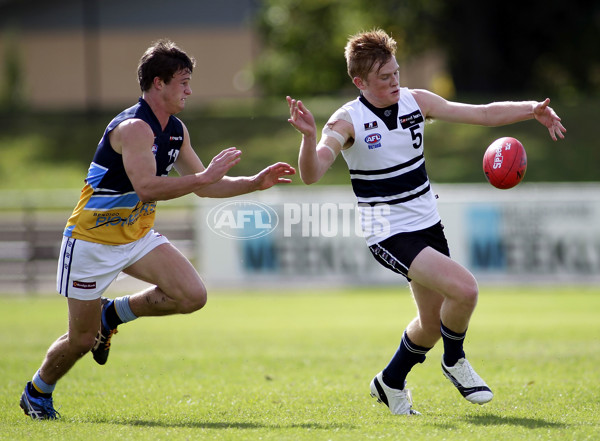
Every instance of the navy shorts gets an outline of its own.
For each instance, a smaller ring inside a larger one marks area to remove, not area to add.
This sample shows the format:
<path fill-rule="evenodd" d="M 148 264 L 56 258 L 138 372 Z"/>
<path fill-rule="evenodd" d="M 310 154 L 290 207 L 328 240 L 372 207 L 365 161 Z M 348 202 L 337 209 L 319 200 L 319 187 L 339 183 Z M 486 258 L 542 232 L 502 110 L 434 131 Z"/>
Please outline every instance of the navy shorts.
<path fill-rule="evenodd" d="M 428 246 L 445 255 L 450 257 L 450 252 L 441 221 L 431 227 L 413 232 L 399 233 L 369 247 L 376 260 L 385 267 L 404 276 L 409 281 L 408 273 L 410 266 L 415 258 L 422 250 Z"/>

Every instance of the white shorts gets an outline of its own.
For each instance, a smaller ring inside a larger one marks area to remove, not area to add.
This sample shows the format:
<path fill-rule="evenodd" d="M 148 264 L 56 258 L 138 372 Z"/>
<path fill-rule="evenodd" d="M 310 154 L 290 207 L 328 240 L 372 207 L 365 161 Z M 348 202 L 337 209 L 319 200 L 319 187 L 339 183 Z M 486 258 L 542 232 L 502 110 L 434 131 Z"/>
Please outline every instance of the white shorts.
<path fill-rule="evenodd" d="M 116 278 L 121 271 L 136 262 L 158 246 L 169 242 L 167 238 L 152 230 L 142 238 L 132 243 L 121 245 L 105 245 L 68 237 L 63 237 L 57 272 L 57 291 L 65 297 L 83 300 L 93 300 L 101 297 L 103 293 Z"/>

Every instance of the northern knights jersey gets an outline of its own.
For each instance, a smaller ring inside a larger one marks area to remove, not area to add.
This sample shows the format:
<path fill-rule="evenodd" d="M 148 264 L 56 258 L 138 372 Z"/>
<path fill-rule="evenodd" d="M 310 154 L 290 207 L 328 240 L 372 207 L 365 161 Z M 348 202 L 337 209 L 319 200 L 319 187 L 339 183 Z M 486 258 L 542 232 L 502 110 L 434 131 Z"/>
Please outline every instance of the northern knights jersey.
<path fill-rule="evenodd" d="M 177 117 L 171 116 L 164 131 L 147 102 L 140 98 L 138 103 L 117 115 L 108 125 L 100 141 L 89 169 L 79 201 L 67 223 L 64 234 L 66 236 L 102 244 L 115 245 L 130 243 L 141 238 L 154 226 L 156 201 L 143 203 L 135 192 L 125 171 L 122 156 L 113 150 L 109 140 L 109 133 L 125 120 L 134 118 L 144 120 L 154 132 L 154 142 L 151 148 L 156 160 L 156 176 L 167 176 L 176 159 L 183 142 L 183 125 Z"/>
<path fill-rule="evenodd" d="M 350 174 L 352 187 L 357 199 L 364 235 L 369 246 L 381 241 L 398 233 L 417 231 L 432 226 L 440 220 L 434 195 L 432 191 L 426 170 L 423 149 L 423 136 L 425 119 L 415 99 L 407 88 L 401 88 L 399 102 L 386 108 L 377 108 L 372 105 L 362 96 L 344 105 L 342 109 L 348 112 L 353 123 L 355 135 L 354 144 L 346 150 L 342 150 L 342 154 L 348 165 Z"/>

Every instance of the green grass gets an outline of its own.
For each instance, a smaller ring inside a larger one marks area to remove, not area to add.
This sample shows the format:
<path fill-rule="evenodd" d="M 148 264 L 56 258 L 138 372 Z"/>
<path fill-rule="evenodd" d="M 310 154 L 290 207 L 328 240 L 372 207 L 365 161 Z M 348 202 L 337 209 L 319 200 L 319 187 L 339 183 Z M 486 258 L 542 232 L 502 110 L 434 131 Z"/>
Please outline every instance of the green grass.
<path fill-rule="evenodd" d="M 412 318 L 415 310 L 406 287 L 302 292 L 297 287 L 291 294 L 215 292 L 205 309 L 192 315 L 141 319 L 124 326 L 114 340 L 108 365 L 97 366 L 88 354 L 56 387 L 55 404 L 63 416 L 59 421 L 34 422 L 24 416 L 17 403 L 25 382 L 32 377 L 50 343 L 66 329 L 66 303 L 57 295 L 33 297 L 0 296 L 0 439 L 94 440 L 99 439 L 172 440 L 397 440 L 586 440 L 599 439 L 600 288 L 532 288 L 510 287 L 484 289 L 467 338 L 467 349 L 471 362 L 495 391 L 494 401 L 482 407 L 467 403 L 440 373 L 441 344 L 431 351 L 425 364 L 417 366 L 409 376 L 415 408 L 424 414 L 419 417 L 394 416 L 368 396 L 370 378 L 385 366 L 396 348 L 406 323 Z"/>

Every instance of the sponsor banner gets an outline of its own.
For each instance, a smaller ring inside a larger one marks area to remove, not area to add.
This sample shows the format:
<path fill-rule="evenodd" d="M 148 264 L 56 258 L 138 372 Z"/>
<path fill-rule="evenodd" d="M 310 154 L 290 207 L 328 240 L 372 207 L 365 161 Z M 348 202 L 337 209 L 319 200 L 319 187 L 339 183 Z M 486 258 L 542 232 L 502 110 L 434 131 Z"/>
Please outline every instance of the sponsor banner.
<path fill-rule="evenodd" d="M 366 245 L 361 229 L 352 189 L 304 187 L 298 189 L 286 187 L 224 200 L 202 199 L 198 207 L 197 226 L 199 237 L 197 244 L 197 260 L 200 272 L 207 284 L 242 285 L 275 282 L 285 287 L 286 282 L 359 284 L 374 283 L 406 283 L 401 277 L 380 266 L 373 258 Z"/>
<path fill-rule="evenodd" d="M 368 250 L 361 229 L 355 199 L 350 187 L 317 186 L 306 187 L 282 187 L 229 199 L 201 199 L 198 204 L 196 253 L 199 270 L 208 285 L 233 286 L 274 283 L 285 289 L 286 283 L 406 284 L 404 278 L 379 265 Z M 592 281 L 600 278 L 600 185 L 521 185 L 513 190 L 497 190 L 488 185 L 434 185 L 434 191 L 439 195 L 438 204 L 453 258 L 471 270 L 480 281 Z"/>
<path fill-rule="evenodd" d="M 487 186 L 440 186 L 439 191 L 439 209 L 442 217 L 448 225 L 448 234 L 454 257 L 469 268 L 481 280 L 487 280 L 548 281 L 591 282 L 600 281 L 600 186 L 593 184 L 568 184 L 522 185 L 510 190 L 497 190 Z"/>

